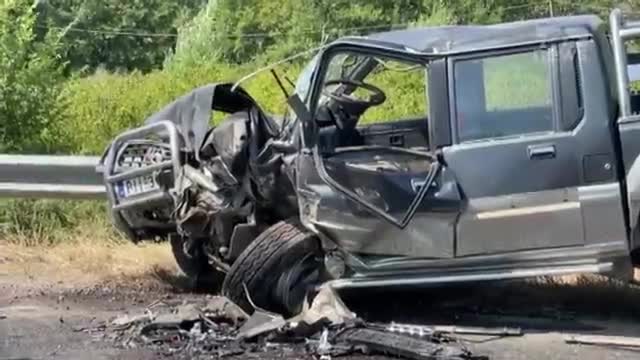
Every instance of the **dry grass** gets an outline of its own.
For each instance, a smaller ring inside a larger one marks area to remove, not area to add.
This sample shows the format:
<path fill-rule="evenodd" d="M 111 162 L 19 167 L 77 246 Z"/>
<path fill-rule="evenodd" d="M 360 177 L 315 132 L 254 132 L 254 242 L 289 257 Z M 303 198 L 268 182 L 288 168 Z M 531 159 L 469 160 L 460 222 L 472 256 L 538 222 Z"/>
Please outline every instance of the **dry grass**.
<path fill-rule="evenodd" d="M 8 276 L 8 281 L 16 283 L 20 277 L 33 282 L 63 282 L 67 284 L 89 284 L 112 280 L 139 279 L 160 273 L 166 274 L 175 273 L 176 267 L 168 244 L 154 244 L 134 245 L 117 232 L 111 224 L 102 203 L 92 202 L 26 201 L 5 201 L 0 204 L 0 209 L 8 226 L 0 234 L 0 275 Z"/>
<path fill-rule="evenodd" d="M 127 241 L 115 229 L 110 220 L 105 201 L 40 200 L 26 199 L 8 200 L 0 199 L 0 244 L 7 243 L 29 246 L 49 246 L 67 243 L 88 242 L 122 243 Z"/>
<path fill-rule="evenodd" d="M 16 281 L 21 278 L 31 281 L 50 283 L 63 283 L 71 285 L 95 284 L 105 281 L 115 280 L 119 281 L 136 280 L 147 278 L 152 279 L 154 275 L 160 272 L 165 273 L 176 273 L 176 266 L 168 244 L 156 244 L 136 245 L 128 243 L 119 243 L 95 241 L 76 241 L 52 246 L 33 247 L 16 244 L 0 244 L 0 275 L 8 276 L 10 281 Z"/>

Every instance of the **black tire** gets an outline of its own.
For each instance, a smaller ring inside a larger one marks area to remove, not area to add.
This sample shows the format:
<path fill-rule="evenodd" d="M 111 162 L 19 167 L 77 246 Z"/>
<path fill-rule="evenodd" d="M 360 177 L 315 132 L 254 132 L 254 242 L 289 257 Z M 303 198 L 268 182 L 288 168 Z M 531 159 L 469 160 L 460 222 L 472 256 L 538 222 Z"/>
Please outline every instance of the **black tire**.
<path fill-rule="evenodd" d="M 240 255 L 233 264 L 224 281 L 222 293 L 228 298 L 250 314 L 254 312 L 252 301 L 259 308 L 291 316 L 301 309 L 304 297 L 298 294 L 293 301 L 288 302 L 274 295 L 274 290 L 281 279 L 281 275 L 294 267 L 305 257 L 315 257 L 319 252 L 319 245 L 317 239 L 313 233 L 306 231 L 296 220 L 286 220 L 274 224 L 258 236 Z M 245 295 L 248 290 L 251 301 Z"/>
<path fill-rule="evenodd" d="M 210 265 L 202 247 L 198 246 L 194 249 L 192 254 L 185 253 L 184 244 L 184 239 L 177 235 L 171 235 L 169 239 L 174 257 L 178 266 L 181 271 L 189 280 L 189 287 L 209 291 L 219 291 L 225 275 Z"/>

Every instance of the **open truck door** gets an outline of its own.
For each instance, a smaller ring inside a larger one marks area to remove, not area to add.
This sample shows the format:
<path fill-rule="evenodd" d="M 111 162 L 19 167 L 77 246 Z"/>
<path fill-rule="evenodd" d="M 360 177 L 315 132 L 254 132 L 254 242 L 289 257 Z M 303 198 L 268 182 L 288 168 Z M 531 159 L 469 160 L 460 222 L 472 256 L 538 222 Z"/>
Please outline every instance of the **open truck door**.
<path fill-rule="evenodd" d="M 319 75 L 319 85 L 311 102 L 314 130 L 304 129 L 314 134 L 310 140 L 315 143 L 299 155 L 297 169 L 302 218 L 305 223 L 335 241 L 341 249 L 360 258 L 363 273 L 379 266 L 386 268 L 403 259 L 452 259 L 455 255 L 454 232 L 455 222 L 460 210 L 461 198 L 455 179 L 430 147 L 432 110 L 429 105 L 429 63 L 422 58 L 395 57 L 391 54 L 368 53 L 350 48 L 342 50 L 339 46 L 326 51 Z"/>

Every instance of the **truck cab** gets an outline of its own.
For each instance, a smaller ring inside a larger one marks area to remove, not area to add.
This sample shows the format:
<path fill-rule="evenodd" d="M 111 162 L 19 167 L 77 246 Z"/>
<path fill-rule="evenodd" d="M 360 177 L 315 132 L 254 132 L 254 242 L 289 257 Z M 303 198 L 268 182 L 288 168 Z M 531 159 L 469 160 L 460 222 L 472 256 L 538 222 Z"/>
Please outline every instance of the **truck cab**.
<path fill-rule="evenodd" d="M 633 170 L 640 148 L 634 140 L 638 121 L 620 112 L 619 98 L 630 95 L 617 93 L 617 69 L 625 50 L 614 52 L 605 25 L 597 16 L 573 16 L 485 26 L 460 26 L 403 30 L 378 34 L 365 38 L 342 39 L 323 51 L 311 81 L 312 92 L 305 100 L 310 113 L 303 131 L 306 142 L 298 160 L 298 184 L 302 221 L 336 250 L 336 255 L 352 272 L 349 279 L 336 281 L 334 285 L 348 287 L 400 283 L 436 282 L 440 279 L 503 278 L 581 272 L 608 272 L 628 267 L 629 254 L 637 247 L 632 233 L 637 232 L 638 204 L 634 194 L 640 191 L 640 170 Z M 349 99 L 359 88 L 376 83 L 385 85 L 402 83 L 401 90 L 380 86 L 387 99 L 364 110 L 352 108 Z M 375 108 L 396 102 L 398 118 L 375 118 Z M 407 106 L 407 96 L 415 96 L 419 107 Z"/>
<path fill-rule="evenodd" d="M 593 15 L 549 18 L 483 26 L 443 26 L 390 31 L 363 37 L 345 37 L 322 47 L 300 76 L 289 100 L 293 116 L 280 122 L 264 112 L 253 98 L 237 84 L 212 84 L 193 90 L 146 120 L 146 126 L 125 132 L 113 141 L 104 156 L 104 177 L 115 224 L 135 240 L 152 234 L 170 237 L 178 264 L 191 277 L 223 277 L 222 292 L 248 311 L 252 309 L 247 293 L 260 307 L 293 313 L 299 309 L 308 289 L 323 282 L 336 289 L 495 280 L 579 273 L 603 273 L 629 279 L 640 248 L 640 116 L 635 112 L 640 102 L 629 85 L 639 56 L 626 53 L 626 42 L 640 36 L 640 23 L 626 21 L 619 10 L 613 10 L 608 25 Z M 211 110 L 230 114 L 224 123 L 210 128 Z M 131 167 L 125 158 L 130 148 L 146 156 L 133 156 L 141 163 Z"/>

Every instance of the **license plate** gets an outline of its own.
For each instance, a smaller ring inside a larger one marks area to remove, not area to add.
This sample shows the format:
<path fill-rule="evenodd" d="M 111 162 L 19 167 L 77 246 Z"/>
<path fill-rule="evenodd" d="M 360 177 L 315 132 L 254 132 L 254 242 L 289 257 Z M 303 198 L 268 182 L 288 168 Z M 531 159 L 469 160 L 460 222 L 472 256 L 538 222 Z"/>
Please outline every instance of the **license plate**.
<path fill-rule="evenodd" d="M 139 177 L 120 182 L 117 187 L 119 197 L 124 198 L 141 194 L 157 190 L 160 188 L 152 175 L 147 175 Z"/>

